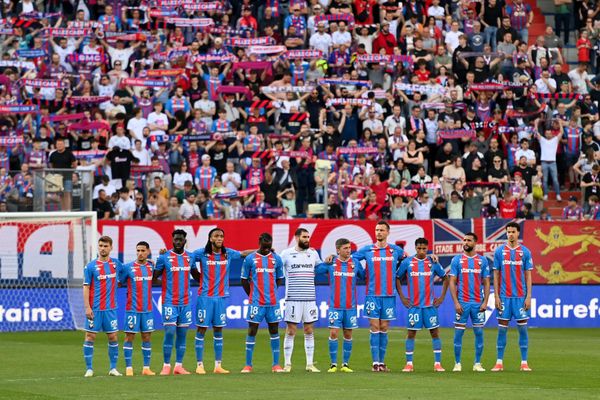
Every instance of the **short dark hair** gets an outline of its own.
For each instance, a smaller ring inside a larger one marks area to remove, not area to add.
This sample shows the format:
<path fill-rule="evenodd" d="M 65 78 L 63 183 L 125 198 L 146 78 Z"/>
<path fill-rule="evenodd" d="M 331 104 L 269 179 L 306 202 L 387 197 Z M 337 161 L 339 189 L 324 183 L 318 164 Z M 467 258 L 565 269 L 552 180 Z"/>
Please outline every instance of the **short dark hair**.
<path fill-rule="evenodd" d="M 138 246 L 143 246 L 147 248 L 147 249 L 151 249 L 150 248 L 149 244 L 145 241 L 141 241 L 136 244 L 136 248 Z"/>
<path fill-rule="evenodd" d="M 515 228 L 519 233 L 521 229 L 521 228 L 519 224 L 516 222 L 510 222 L 506 224 L 505 229 L 511 228 Z"/>
<path fill-rule="evenodd" d="M 103 242 L 101 243 L 106 243 L 112 246 L 113 242 L 112 238 L 108 236 L 102 236 L 98 239 L 98 243 Z"/>
<path fill-rule="evenodd" d="M 295 232 L 294 236 L 295 235 L 297 237 L 301 236 L 304 233 L 309 233 L 309 231 L 307 229 L 303 228 L 298 228 Z"/>
<path fill-rule="evenodd" d="M 185 230 L 179 229 L 177 229 L 172 232 L 172 237 L 174 237 L 176 235 L 181 235 L 185 238 L 187 238 L 187 232 Z"/>
<path fill-rule="evenodd" d="M 272 237 L 269 233 L 265 232 L 263 233 L 261 233 L 259 237 L 259 241 L 268 241 L 272 242 Z"/>
<path fill-rule="evenodd" d="M 385 220 L 382 220 L 378 221 L 376 225 L 382 225 L 386 226 L 386 227 L 389 232 L 390 228 L 390 226 Z"/>
<path fill-rule="evenodd" d="M 341 238 L 336 240 L 335 245 L 336 249 L 338 249 L 347 244 L 349 244 L 351 243 L 350 240 L 349 240 L 345 238 Z"/>
<path fill-rule="evenodd" d="M 478 241 L 478 237 L 475 233 L 471 232 L 469 232 L 464 235 L 466 236 L 471 236 L 474 240 L 476 242 Z"/>
<path fill-rule="evenodd" d="M 415 247 L 422 244 L 427 246 L 429 243 L 427 239 L 423 237 L 422 237 L 415 239 Z"/>

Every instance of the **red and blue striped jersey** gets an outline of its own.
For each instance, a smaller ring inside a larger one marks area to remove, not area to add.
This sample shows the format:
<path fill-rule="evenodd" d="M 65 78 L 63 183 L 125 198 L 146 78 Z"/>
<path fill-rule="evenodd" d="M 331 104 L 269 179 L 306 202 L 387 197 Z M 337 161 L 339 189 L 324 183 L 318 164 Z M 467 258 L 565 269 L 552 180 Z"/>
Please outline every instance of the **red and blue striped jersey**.
<path fill-rule="evenodd" d="M 216 77 L 206 73 L 202 75 L 207 90 L 209 94 L 209 99 L 213 101 L 219 100 L 217 91 L 222 82 L 225 77 L 225 74 L 220 74 Z"/>
<path fill-rule="evenodd" d="M 193 265 L 193 256 L 191 252 L 185 250 L 183 254 L 176 254 L 173 250 L 169 250 L 168 252 L 159 256 L 156 263 L 155 269 L 162 272 L 162 304 L 168 306 L 184 306 L 189 304 L 190 272 Z"/>
<path fill-rule="evenodd" d="M 214 183 L 215 178 L 217 177 L 217 173 L 216 168 L 211 166 L 207 167 L 201 166 L 196 169 L 195 178 L 195 182 L 201 189 L 205 189 L 210 190 Z"/>
<path fill-rule="evenodd" d="M 484 297 L 483 292 L 483 280 L 490 277 L 490 273 L 489 264 L 487 258 L 477 254 L 472 257 L 463 254 L 453 257 L 451 262 L 449 275 L 457 277 L 457 294 L 459 302 L 468 303 L 481 303 Z"/>
<path fill-rule="evenodd" d="M 363 278 L 365 274 L 365 270 L 359 261 L 351 257 L 346 261 L 342 261 L 337 256 L 331 264 L 322 263 L 316 266 L 316 274 L 328 273 L 331 291 L 329 307 L 333 309 L 354 309 L 356 306 L 356 286 L 357 278 Z"/>
<path fill-rule="evenodd" d="M 581 128 L 564 127 L 563 139 L 565 139 L 568 141 L 563 146 L 565 152 L 571 154 L 579 154 L 581 147 Z"/>
<path fill-rule="evenodd" d="M 136 261 L 124 265 L 119 276 L 119 283 L 127 285 L 127 296 L 126 311 L 145 312 L 152 312 L 152 285 L 153 271 L 154 267 L 151 261 L 141 264 Z"/>
<path fill-rule="evenodd" d="M 510 248 L 506 243 L 497 248 L 494 254 L 494 264 L 493 269 L 500 272 L 500 296 L 511 298 L 524 298 L 527 294 L 527 289 L 525 277 L 525 271 L 533 270 L 533 264 L 530 250 L 520 244 L 515 248 Z"/>
<path fill-rule="evenodd" d="M 363 247 L 353 255 L 359 261 L 366 260 L 366 292 L 367 296 L 395 296 L 395 275 L 399 261 L 404 257 L 404 250 L 398 246 L 390 244 L 383 248 L 379 247 L 375 244 Z"/>
<path fill-rule="evenodd" d="M 434 289 L 434 281 L 436 276 L 442 278 L 446 275 L 442 266 L 438 263 L 434 263 L 429 256 L 420 260 L 414 255 L 403 260 L 398 270 L 397 277 L 401 278 L 406 277 L 407 279 L 408 297 L 411 303 L 415 307 L 429 307 L 434 306 L 434 300 L 435 296 Z"/>
<path fill-rule="evenodd" d="M 193 252 L 194 263 L 199 264 L 200 279 L 199 284 L 198 295 L 208 297 L 229 297 L 229 275 L 231 262 L 242 258 L 240 252 L 227 248 L 226 254 L 218 253 L 213 253 L 207 254 L 203 248 Z"/>
<path fill-rule="evenodd" d="M 250 281 L 250 291 L 249 300 L 251 305 L 266 306 L 278 306 L 277 285 L 276 281 L 284 277 L 283 270 L 283 263 L 281 259 L 277 254 L 271 253 L 267 255 L 261 255 L 255 251 L 246 257 L 242 266 L 241 279 L 246 279 Z"/>
<path fill-rule="evenodd" d="M 93 260 L 87 264 L 84 270 L 84 280 L 83 284 L 90 287 L 89 294 L 89 302 L 93 311 L 102 311 L 113 310 L 117 308 L 116 293 L 118 281 L 118 275 L 122 268 L 122 264 L 117 259 L 111 258 L 107 261 L 101 261 L 97 259 Z"/>

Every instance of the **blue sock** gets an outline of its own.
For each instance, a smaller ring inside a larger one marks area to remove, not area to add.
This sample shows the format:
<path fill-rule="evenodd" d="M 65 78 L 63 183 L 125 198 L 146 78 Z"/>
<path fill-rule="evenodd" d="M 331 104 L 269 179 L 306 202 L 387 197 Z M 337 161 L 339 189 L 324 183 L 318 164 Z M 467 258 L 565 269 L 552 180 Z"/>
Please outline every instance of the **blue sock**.
<path fill-rule="evenodd" d="M 373 364 L 379 364 L 380 361 L 379 356 L 379 332 L 375 332 L 371 331 L 370 334 L 370 346 Z"/>
<path fill-rule="evenodd" d="M 84 360 L 86 365 L 86 369 L 92 369 L 92 364 L 94 349 L 94 342 L 88 341 L 84 341 L 83 348 Z"/>
<path fill-rule="evenodd" d="M 415 340 L 413 339 L 408 339 L 407 337 L 405 344 L 405 351 L 406 359 L 407 363 L 412 363 L 413 361 L 414 350 L 415 344 Z"/>
<path fill-rule="evenodd" d="M 475 363 L 480 363 L 483 350 L 484 343 L 483 328 L 481 327 L 474 327 L 473 329 L 475 337 Z"/>
<path fill-rule="evenodd" d="M 328 342 L 329 346 L 329 351 L 331 363 L 337 365 L 338 346 L 338 341 L 337 339 L 333 339 L 330 337 Z"/>
<path fill-rule="evenodd" d="M 273 366 L 278 365 L 279 365 L 280 351 L 280 338 L 278 333 L 276 334 L 270 334 L 270 343 L 273 359 Z"/>
<path fill-rule="evenodd" d="M 144 367 L 150 367 L 151 355 L 151 342 L 147 341 L 149 342 L 142 342 L 142 346 L 143 364 Z"/>
<path fill-rule="evenodd" d="M 178 327 L 176 330 L 176 363 L 182 363 L 185 354 L 186 348 L 186 334 L 188 330 L 188 327 Z"/>
<path fill-rule="evenodd" d="M 223 348 L 223 336 L 222 331 L 218 331 L 220 332 L 214 332 L 213 337 L 213 343 L 214 347 L 215 359 L 216 362 L 221 362 L 222 360 Z"/>
<path fill-rule="evenodd" d="M 433 338 L 432 341 L 433 350 L 434 354 L 434 362 L 438 363 L 441 362 L 442 343 L 440 338 Z"/>
<path fill-rule="evenodd" d="M 164 339 L 163 346 L 164 364 L 170 364 L 171 357 L 173 345 L 173 341 L 175 336 L 176 330 L 176 326 L 172 325 L 164 326 Z"/>
<path fill-rule="evenodd" d="M 126 365 L 127 368 L 132 367 L 132 362 L 133 346 L 132 342 L 125 341 L 123 345 L 123 352 Z"/>
<path fill-rule="evenodd" d="M 253 350 L 254 352 L 255 342 L 255 336 L 247 336 L 246 339 L 246 366 L 252 366 Z"/>
<path fill-rule="evenodd" d="M 454 339 L 454 346 L 455 362 L 457 363 L 461 363 L 461 358 L 462 346 L 463 338 L 465 331 L 465 327 L 460 327 L 462 328 L 455 328 Z"/>
<path fill-rule="evenodd" d="M 522 325 L 517 325 L 519 336 L 519 345 L 521 353 L 521 360 L 525 362 L 527 361 L 528 355 L 528 329 L 526 324 Z"/>
<path fill-rule="evenodd" d="M 204 342 L 204 334 L 197 331 L 196 333 L 195 340 L 195 349 L 197 362 L 199 363 L 203 362 Z"/>
<path fill-rule="evenodd" d="M 384 363 L 387 348 L 388 342 L 388 333 L 386 332 L 380 332 L 379 335 L 379 362 Z"/>
<path fill-rule="evenodd" d="M 110 367 L 110 369 L 115 369 L 117 364 L 119 351 L 118 342 L 109 342 L 108 345 L 108 352 Z"/>
<path fill-rule="evenodd" d="M 352 339 L 344 339 L 343 344 L 343 364 L 348 364 L 351 355 L 353 343 Z"/>
<path fill-rule="evenodd" d="M 507 341 L 507 333 L 508 327 L 499 326 L 498 330 L 497 347 L 497 359 L 499 360 L 503 360 L 504 356 L 505 349 Z"/>

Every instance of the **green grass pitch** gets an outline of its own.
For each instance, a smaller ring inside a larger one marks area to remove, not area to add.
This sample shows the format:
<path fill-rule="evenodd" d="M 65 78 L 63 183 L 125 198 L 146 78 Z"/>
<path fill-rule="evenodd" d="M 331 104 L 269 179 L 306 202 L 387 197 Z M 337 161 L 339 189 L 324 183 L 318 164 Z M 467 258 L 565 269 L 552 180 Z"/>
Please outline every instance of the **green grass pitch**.
<path fill-rule="evenodd" d="M 312 374 L 304 372 L 304 354 L 302 334 L 296 338 L 292 374 L 274 374 L 270 373 L 271 359 L 267 330 L 260 328 L 254 359 L 254 373 L 246 376 L 239 373 L 244 364 L 244 348 L 245 330 L 224 330 L 224 367 L 232 371 L 231 376 L 212 375 L 213 355 L 211 334 L 207 334 L 205 359 L 208 374 L 203 376 L 107 377 L 108 368 L 106 335 L 98 335 L 94 358 L 95 377 L 83 379 L 85 371 L 82 354 L 83 332 L 23 333 L 0 334 L 0 399 L 174 399 L 188 398 L 242 400 L 253 399 L 399 399 L 600 399 L 600 343 L 597 329 L 530 329 L 530 366 L 535 370 L 531 373 L 518 372 L 519 358 L 516 329 L 510 329 L 504 373 L 475 373 L 470 371 L 473 360 L 473 335 L 471 329 L 466 332 L 463 344 L 463 373 L 453 373 L 453 329 L 442 329 L 443 363 L 448 372 L 435 374 L 432 370 L 433 356 L 428 332 L 418 333 L 415 354 L 415 373 L 406 375 L 400 372 L 404 362 L 404 330 L 391 330 L 387 360 L 392 374 L 371 373 L 367 328 L 355 331 L 354 347 L 351 362 L 355 374 L 327 374 L 328 360 L 327 331 L 323 329 L 317 331 L 315 360 L 322 373 Z M 496 329 L 486 329 L 483 365 L 489 370 L 495 361 Z M 162 365 L 162 331 L 153 336 L 152 368 L 157 373 Z M 192 372 L 195 368 L 193 331 L 189 331 L 184 366 Z M 134 344 L 134 368 L 137 375 L 141 369 L 140 337 Z M 124 363 L 120 349 L 118 369 L 124 373 Z"/>

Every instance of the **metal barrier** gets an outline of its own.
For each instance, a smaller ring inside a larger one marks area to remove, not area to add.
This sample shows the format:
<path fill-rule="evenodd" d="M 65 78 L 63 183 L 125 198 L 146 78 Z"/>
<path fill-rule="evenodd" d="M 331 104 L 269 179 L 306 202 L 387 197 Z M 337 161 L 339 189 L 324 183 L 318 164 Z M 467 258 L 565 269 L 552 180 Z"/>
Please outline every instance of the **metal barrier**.
<path fill-rule="evenodd" d="M 92 199 L 94 180 L 93 171 L 87 171 L 75 169 L 52 169 L 46 168 L 32 171 L 34 183 L 34 194 L 33 198 L 32 211 L 40 212 L 45 211 L 88 211 L 92 210 Z"/>

